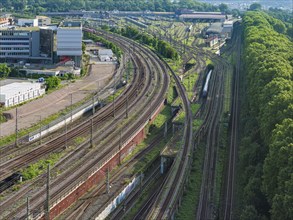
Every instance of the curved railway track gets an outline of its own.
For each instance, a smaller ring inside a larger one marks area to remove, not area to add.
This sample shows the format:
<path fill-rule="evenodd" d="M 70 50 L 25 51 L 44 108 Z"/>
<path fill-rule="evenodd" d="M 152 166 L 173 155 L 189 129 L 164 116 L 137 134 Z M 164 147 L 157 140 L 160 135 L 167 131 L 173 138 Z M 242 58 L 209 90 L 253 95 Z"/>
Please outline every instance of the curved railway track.
<path fill-rule="evenodd" d="M 145 88 L 144 83 L 148 83 L 149 85 L 156 86 L 160 90 L 151 92 L 151 98 L 155 99 L 145 113 L 138 119 L 136 123 L 129 123 L 129 128 L 126 129 L 122 142 L 132 135 L 139 127 L 143 126 L 154 113 L 154 108 L 156 111 L 163 101 L 169 81 L 164 65 L 156 58 L 155 59 L 153 53 L 140 46 L 135 45 L 141 53 L 146 54 L 135 58 L 134 59 L 136 63 L 139 74 L 135 74 L 141 79 L 140 84 L 136 85 L 138 87 L 132 90 L 133 92 L 128 97 L 130 102 L 132 96 L 137 98 L 132 100 L 132 106 L 136 102 L 137 104 L 141 100 L 145 99 L 143 92 L 139 92 Z M 96 169 L 96 164 L 98 164 L 108 156 L 116 152 L 120 142 L 119 138 L 113 139 L 107 142 L 110 142 L 112 147 L 107 148 L 97 156 L 90 161 L 85 165 L 77 170 L 76 169 L 74 174 L 70 171 L 64 173 L 52 183 L 52 192 L 51 196 L 53 202 L 61 195 L 59 194 L 63 194 L 77 182 L 84 178 Z M 32 198 L 32 205 L 37 203 L 40 205 L 34 205 L 33 210 L 40 210 L 36 213 L 42 213 L 42 206 L 41 204 L 43 200 L 44 190 L 42 190 Z M 133 42 L 125 39 L 121 42 L 115 35 L 110 36 L 112 41 L 116 41 L 125 47 L 133 45 Z M 8 216 L 14 216 L 17 212 L 20 219 L 24 214 L 23 207 L 21 207 Z M 149 74 L 151 73 L 157 84 L 152 83 L 145 74 Z M 139 60 L 143 59 L 145 55 L 149 59 L 143 63 L 139 64 Z M 150 63 L 154 66 L 151 71 L 145 69 Z M 122 109 L 125 109 L 126 96 L 123 96 L 124 104 Z M 113 103 L 113 110 L 116 103 L 116 108 L 119 106 L 118 101 Z M 125 114 L 123 110 L 121 114 Z M 75 178 L 75 182 L 71 180 Z M 119 118 L 117 114 L 116 118 Z M 135 52 L 139 54 L 138 51 Z M 109 114 L 111 115 L 111 110 Z M 111 108 L 111 106 L 107 108 Z"/>
<path fill-rule="evenodd" d="M 178 199 L 178 187 L 182 187 L 186 177 L 185 172 L 190 163 L 190 159 L 189 154 L 192 149 L 192 115 L 189 101 L 184 88 L 181 84 L 179 78 L 172 69 L 168 66 L 175 80 L 176 84 L 178 88 L 179 95 L 180 95 L 183 101 L 183 107 L 186 113 L 185 120 L 184 134 L 183 137 L 184 143 L 181 150 L 180 154 L 176 158 L 175 160 L 180 160 L 177 168 L 173 166 L 171 167 L 167 178 L 165 183 L 162 187 L 164 190 L 171 181 L 171 187 L 167 191 L 166 198 L 162 202 L 157 199 L 162 196 L 163 190 L 160 191 L 155 202 L 153 206 L 154 207 L 160 206 L 159 211 L 154 211 L 154 209 L 147 215 L 146 219 L 165 219 L 168 217 L 170 209 L 168 208 L 174 204 L 174 200 Z M 175 175 L 175 177 L 173 178 L 170 177 Z M 177 162 L 175 161 L 172 163 L 174 164 Z"/>
<path fill-rule="evenodd" d="M 205 109 L 203 119 L 203 123 L 195 135 L 195 139 L 200 138 L 200 136 L 206 133 L 211 139 L 208 143 L 208 148 L 205 163 L 205 172 L 208 167 L 213 170 L 215 169 L 215 165 L 216 153 L 217 151 L 215 146 L 218 144 L 218 126 L 220 114 L 222 106 L 224 76 L 225 68 L 230 65 L 219 57 L 208 53 L 199 49 L 199 55 L 204 55 L 212 59 L 217 63 L 223 62 L 223 65 L 216 66 L 214 79 L 210 89 L 208 101 L 205 104 Z M 170 184 L 166 198 L 160 203 L 158 198 L 151 212 L 147 217 L 149 219 L 169 219 L 173 211 L 176 207 L 176 203 L 179 199 L 186 178 L 186 174 L 190 161 L 187 155 L 192 152 L 192 148 L 190 148 L 185 144 L 183 148 L 173 163 L 175 164 L 179 157 L 181 159 L 176 170 L 171 170 L 169 175 L 175 175 L 174 182 Z M 212 197 L 213 193 L 215 173 L 213 172 L 207 172 L 204 182 L 208 184 L 207 186 L 211 191 L 204 187 L 201 198 L 202 198 L 199 209 L 202 210 L 199 215 L 199 219 L 208 219 L 208 214 L 210 207 L 208 202 Z M 184 97 L 184 89 L 179 87 L 180 95 Z M 183 99 L 184 106 L 189 108 L 189 103 Z M 184 45 L 184 47 L 190 51 L 195 49 Z M 187 110 L 186 117 L 191 117 Z M 162 188 L 162 189 L 167 188 L 168 183 Z M 162 197 L 163 191 L 162 191 L 158 197 Z M 209 183 L 209 178 L 213 183 Z M 180 48 L 180 45 L 176 46 Z M 192 134 L 191 130 L 190 134 Z"/>

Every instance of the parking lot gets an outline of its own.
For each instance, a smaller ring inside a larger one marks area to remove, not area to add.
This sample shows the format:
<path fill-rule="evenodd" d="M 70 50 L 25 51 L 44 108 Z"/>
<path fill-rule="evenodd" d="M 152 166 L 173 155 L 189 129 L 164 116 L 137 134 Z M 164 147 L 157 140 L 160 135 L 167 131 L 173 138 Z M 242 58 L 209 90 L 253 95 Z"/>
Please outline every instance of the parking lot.
<path fill-rule="evenodd" d="M 21 129 L 29 127 L 34 124 L 38 122 L 42 118 L 46 118 L 51 115 L 57 113 L 62 110 L 71 105 L 71 96 L 72 98 L 72 104 L 76 103 L 82 100 L 94 92 L 94 91 L 99 90 L 105 86 L 113 76 L 115 68 L 115 64 L 109 64 L 105 65 L 92 65 L 92 71 L 85 77 L 81 79 L 76 80 L 74 83 L 70 83 L 66 85 L 61 89 L 45 95 L 44 97 L 34 100 L 28 103 L 18 107 L 18 128 Z M 12 119 L 4 123 L 0 123 L 0 137 L 10 135 L 14 133 L 16 124 L 15 115 L 16 110 L 14 108 L 10 110 L 4 112 L 12 115 Z M 0 83 L 9 83 L 23 80 L 8 79 Z"/>

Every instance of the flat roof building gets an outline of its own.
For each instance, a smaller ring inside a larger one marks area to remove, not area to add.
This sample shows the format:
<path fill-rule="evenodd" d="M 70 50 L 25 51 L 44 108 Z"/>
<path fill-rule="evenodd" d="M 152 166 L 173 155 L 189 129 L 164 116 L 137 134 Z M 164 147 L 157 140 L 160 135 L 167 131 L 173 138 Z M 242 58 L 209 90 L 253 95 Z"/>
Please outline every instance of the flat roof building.
<path fill-rule="evenodd" d="M 26 27 L 37 27 L 38 25 L 38 19 L 25 19 L 19 18 L 17 23 L 19 26 Z"/>
<path fill-rule="evenodd" d="M 36 16 L 36 19 L 38 19 L 38 25 L 41 26 L 47 26 L 51 24 L 51 18 L 50 18 L 46 16 Z"/>
<path fill-rule="evenodd" d="M 0 87 L 0 103 L 6 107 L 13 106 L 19 104 L 28 100 L 36 98 L 44 94 L 45 94 L 45 88 L 43 88 L 43 84 L 39 83 L 32 83 L 24 82 L 22 83 L 14 83 L 3 86 Z"/>
<path fill-rule="evenodd" d="M 54 39 L 52 30 L 42 29 L 38 27 L 20 27 L 8 26 L 10 27 L 0 28 L 0 62 L 15 63 L 21 62 L 24 63 L 30 62 L 34 63 L 52 63 L 53 55 L 53 44 Z"/>
<path fill-rule="evenodd" d="M 214 22 L 218 21 L 223 22 L 227 19 L 228 19 L 232 16 L 228 15 L 222 14 L 218 12 L 192 12 L 194 13 L 183 14 L 179 15 L 179 20 L 188 21 L 199 21 L 197 20 L 204 21 L 210 21 Z"/>
<path fill-rule="evenodd" d="M 113 58 L 113 53 L 111 49 L 101 49 L 98 51 L 98 55 L 101 61 L 111 61 Z"/>

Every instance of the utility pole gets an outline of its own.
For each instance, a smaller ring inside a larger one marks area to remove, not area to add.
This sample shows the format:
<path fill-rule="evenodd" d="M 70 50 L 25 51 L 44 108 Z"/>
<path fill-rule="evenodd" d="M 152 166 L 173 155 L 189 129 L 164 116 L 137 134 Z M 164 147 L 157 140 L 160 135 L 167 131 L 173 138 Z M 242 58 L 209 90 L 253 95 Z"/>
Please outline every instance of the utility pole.
<path fill-rule="evenodd" d="M 108 195 L 110 192 L 110 184 L 109 175 L 110 177 L 109 172 L 109 166 L 107 169 L 106 183 L 107 193 Z"/>
<path fill-rule="evenodd" d="M 64 115 L 65 127 L 65 148 L 67 148 L 67 122 L 66 121 L 67 119 Z"/>
<path fill-rule="evenodd" d="M 29 206 L 30 208 L 29 201 L 29 196 L 27 196 L 27 220 L 30 220 L 30 209 Z"/>
<path fill-rule="evenodd" d="M 128 95 L 126 93 L 126 118 L 128 118 Z"/>
<path fill-rule="evenodd" d="M 115 118 L 115 92 L 113 93 L 113 116 Z M 115 91 L 115 90 L 114 90 Z"/>
<path fill-rule="evenodd" d="M 45 218 L 46 220 L 50 220 L 50 208 L 49 204 L 50 198 L 50 164 L 48 164 L 47 169 L 47 184 L 46 188 L 47 194 L 45 205 Z"/>
<path fill-rule="evenodd" d="M 167 137 L 167 133 L 168 129 L 167 122 L 165 122 L 164 133 L 165 140 Z"/>
<path fill-rule="evenodd" d="M 41 120 L 41 115 L 39 115 L 40 119 L 39 120 L 40 128 L 39 126 L 40 140 L 40 146 L 42 143 L 42 126 L 41 122 L 42 118 Z"/>
<path fill-rule="evenodd" d="M 16 119 L 15 134 L 16 134 L 15 141 L 15 147 L 19 146 L 18 145 L 18 108 L 16 108 Z"/>
<path fill-rule="evenodd" d="M 120 130 L 119 141 L 119 165 L 121 165 L 121 154 L 122 140 L 122 130 Z"/>
<path fill-rule="evenodd" d="M 95 96 L 93 96 L 93 105 L 92 112 L 94 116 L 95 113 Z"/>
<path fill-rule="evenodd" d="M 90 141 L 92 149 L 94 147 L 93 140 L 93 116 L 91 119 L 91 137 Z"/>
<path fill-rule="evenodd" d="M 71 124 L 72 122 L 72 117 L 73 111 L 72 113 L 73 109 L 73 94 L 71 92 L 70 96 L 71 94 Z"/>

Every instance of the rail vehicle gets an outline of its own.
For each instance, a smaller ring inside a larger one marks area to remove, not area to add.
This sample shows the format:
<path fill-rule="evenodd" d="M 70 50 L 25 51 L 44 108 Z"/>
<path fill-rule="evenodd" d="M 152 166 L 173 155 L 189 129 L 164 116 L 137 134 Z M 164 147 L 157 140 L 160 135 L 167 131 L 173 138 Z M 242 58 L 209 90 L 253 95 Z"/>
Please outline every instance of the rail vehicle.
<path fill-rule="evenodd" d="M 135 20 L 131 17 L 125 17 L 125 21 L 126 20 L 142 28 L 146 28 L 149 26 L 137 20 Z"/>
<path fill-rule="evenodd" d="M 187 29 L 186 31 L 189 32 L 191 32 L 193 25 L 190 25 Z"/>
<path fill-rule="evenodd" d="M 212 69 L 210 69 L 207 75 L 204 86 L 202 92 L 202 97 L 205 98 L 206 98 L 208 93 L 209 85 L 210 78 L 212 74 Z"/>
<path fill-rule="evenodd" d="M 15 184 L 21 179 L 22 175 L 19 173 L 15 173 L 6 178 L 1 181 L 0 182 L 0 193 L 4 192 L 5 190 L 9 188 Z"/>

